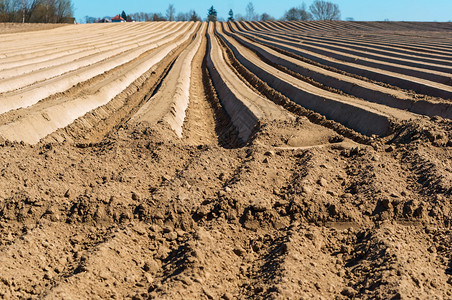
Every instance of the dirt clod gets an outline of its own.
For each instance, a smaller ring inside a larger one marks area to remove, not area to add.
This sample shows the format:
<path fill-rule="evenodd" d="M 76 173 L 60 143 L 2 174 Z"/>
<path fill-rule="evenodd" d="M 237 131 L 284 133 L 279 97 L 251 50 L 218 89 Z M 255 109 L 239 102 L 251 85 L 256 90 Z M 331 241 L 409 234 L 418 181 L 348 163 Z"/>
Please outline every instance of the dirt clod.
<path fill-rule="evenodd" d="M 0 113 L 0 298 L 11 299 L 117 299 L 450 299 L 452 295 L 451 238 L 452 173 L 450 89 L 441 81 L 450 68 L 452 26 L 446 23 L 317 21 L 313 22 L 216 22 L 209 25 L 193 22 L 141 22 L 121 24 L 87 24 L 18 34 L 0 34 L 0 88 L 5 90 L 10 83 L 26 85 L 0 93 L 2 105 L 19 104 L 16 108 Z M 343 108 L 355 103 L 359 109 L 326 117 L 333 108 L 319 100 L 310 109 L 293 100 L 339 99 Z M 96 69 L 100 74 L 75 81 L 66 89 L 47 95 L 55 84 Z M 122 90 L 111 92 L 141 66 L 156 61 Z M 108 85 L 112 99 L 96 108 L 83 106 L 104 99 L 97 94 Z M 55 120 L 53 132 L 39 131 Z M 65 116 L 73 118 L 68 124 L 55 121 Z M 83 62 L 87 65 L 80 69 L 65 68 Z M 36 103 L 23 103 L 43 93 Z M 410 91 L 392 84 L 410 84 Z M 392 73 L 389 84 L 383 75 Z M 23 136 L 37 141 L 28 144 Z M 37 76 L 52 73 L 48 79 Z M 418 74 L 424 80 L 411 80 Z M 350 55 L 361 59 L 349 61 Z"/>

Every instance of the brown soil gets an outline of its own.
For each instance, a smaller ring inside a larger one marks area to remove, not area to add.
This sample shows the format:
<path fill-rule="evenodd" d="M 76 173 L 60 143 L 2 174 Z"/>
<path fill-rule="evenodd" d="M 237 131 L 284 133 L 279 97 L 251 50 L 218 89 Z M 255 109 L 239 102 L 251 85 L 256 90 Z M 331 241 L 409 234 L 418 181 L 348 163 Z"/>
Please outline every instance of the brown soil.
<path fill-rule="evenodd" d="M 66 24 L 52 24 L 30 23 L 0 23 L 0 34 L 14 33 L 23 32 L 35 31 L 46 30 L 56 28 L 63 26 L 69 26 Z"/>
<path fill-rule="evenodd" d="M 32 145 L 0 139 L 0 299 L 95 299 L 99 298 L 168 299 L 452 299 L 452 121 L 438 116 L 419 116 L 410 120 L 393 119 L 390 133 L 380 136 L 366 136 L 317 112 L 294 103 L 290 94 L 284 95 L 266 81 L 262 74 L 254 74 L 241 64 L 221 35 L 200 25 L 198 31 L 188 36 L 163 58 L 105 105 L 100 106 Z M 125 74 L 166 47 L 168 42 L 134 60 L 30 106 L 5 113 L 0 119 L 5 124 L 38 111 L 40 106 L 89 95 L 120 74 Z M 202 39 L 191 62 L 189 85 L 179 84 L 180 94 L 190 95 L 180 138 L 165 117 L 149 122 L 131 121 L 141 107 L 154 108 L 154 116 L 181 115 L 179 106 L 152 105 L 152 101 L 171 94 L 171 86 L 187 62 L 187 50 L 196 49 L 200 33 Z M 349 25 L 364 32 L 380 32 L 373 25 L 389 31 L 390 23 L 306 22 L 299 24 L 329 31 Z M 249 126 L 246 115 L 255 121 L 248 140 L 239 139 L 240 126 Z M 95 28 L 101 32 L 128 31 L 129 23 Z M 394 28 L 405 28 L 408 24 L 394 23 Z M 291 73 L 285 71 L 279 78 L 286 80 Z M 336 92 L 347 101 L 347 94 Z M 238 102 L 248 110 L 236 108 Z M 415 39 L 414 33 L 405 40 Z M 392 105 L 388 111 L 398 111 Z"/>
<path fill-rule="evenodd" d="M 198 71 L 203 68 L 203 62 L 205 57 L 207 40 L 203 37 L 201 45 L 192 62 L 190 93 L 189 105 L 183 128 L 185 142 L 190 145 L 213 144 L 218 144 L 217 136 L 215 131 L 216 125 L 220 121 L 215 119 L 215 112 L 213 107 L 213 103 L 209 102 L 207 89 L 204 84 L 203 73 Z"/>

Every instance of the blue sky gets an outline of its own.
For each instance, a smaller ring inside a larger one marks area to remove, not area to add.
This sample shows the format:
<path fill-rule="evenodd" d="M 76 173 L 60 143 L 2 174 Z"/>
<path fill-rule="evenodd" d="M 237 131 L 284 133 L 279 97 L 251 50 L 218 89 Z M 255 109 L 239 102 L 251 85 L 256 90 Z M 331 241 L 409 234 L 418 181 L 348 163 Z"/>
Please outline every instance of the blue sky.
<path fill-rule="evenodd" d="M 338 4 L 342 13 L 342 19 L 351 17 L 358 21 L 381 21 L 387 19 L 394 21 L 447 21 L 452 20 L 452 0 L 329 0 Z M 233 9 L 235 14 L 245 14 L 245 8 L 249 1 L 247 0 L 224 0 L 220 1 L 208 0 L 180 0 L 164 1 L 142 0 L 72 0 L 75 10 L 75 14 L 77 21 L 83 21 L 85 16 L 101 17 L 106 16 L 113 16 L 124 10 L 128 13 L 141 12 L 159 12 L 164 14 L 169 4 L 174 4 L 177 13 L 182 12 L 188 12 L 191 8 L 204 18 L 206 16 L 208 8 L 213 5 L 217 11 L 219 17 L 227 18 L 228 9 Z M 252 1 L 256 12 L 260 14 L 265 12 L 277 18 L 281 17 L 288 8 L 299 6 L 303 1 L 285 0 L 261 0 L 259 1 Z M 313 0 L 304 1 L 309 6 Z"/>

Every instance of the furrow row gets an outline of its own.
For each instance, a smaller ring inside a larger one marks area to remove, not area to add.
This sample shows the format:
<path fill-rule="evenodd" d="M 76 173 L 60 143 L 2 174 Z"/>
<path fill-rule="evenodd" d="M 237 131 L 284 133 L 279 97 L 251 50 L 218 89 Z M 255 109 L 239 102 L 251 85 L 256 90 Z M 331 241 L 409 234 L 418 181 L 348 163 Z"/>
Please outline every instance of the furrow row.
<path fill-rule="evenodd" d="M 409 114 L 384 108 L 380 107 L 376 104 L 372 105 L 368 102 L 336 94 L 317 87 L 293 77 L 263 62 L 252 52 L 235 41 L 221 34 L 220 35 L 232 50 L 237 59 L 247 68 L 252 72 L 260 77 L 271 87 L 280 92 L 293 101 L 307 108 L 320 113 L 363 134 L 370 135 L 374 134 L 385 136 L 391 132 L 391 124 L 392 120 L 398 120 L 409 119 L 414 117 Z"/>
<path fill-rule="evenodd" d="M 256 32 L 250 33 L 249 31 L 237 24 L 241 34 L 247 37 L 253 38 L 262 43 L 297 55 L 315 62 L 353 74 L 400 87 L 409 90 L 415 90 L 416 92 L 447 99 L 452 99 L 452 88 L 450 85 L 408 75 L 385 70 L 375 67 L 364 66 L 359 63 L 349 62 L 333 58 L 327 55 L 306 50 L 301 49 L 299 43 L 289 42 L 282 36 L 278 37 L 270 36 Z"/>
<path fill-rule="evenodd" d="M 142 48 L 138 57 L 123 57 L 124 61 L 119 67 L 112 65 L 113 69 L 106 75 L 90 83 L 72 96 L 61 96 L 49 101 L 39 101 L 58 92 L 63 92 L 69 87 L 61 76 L 56 78 L 62 85 L 56 87 L 60 90 L 51 90 L 48 85 L 43 84 L 42 88 L 45 95 L 35 95 L 35 105 L 12 113 L 11 117 L 3 115 L 3 123 L 0 127 L 0 135 L 5 139 L 21 141 L 34 144 L 42 138 L 58 129 L 66 126 L 93 109 L 106 105 L 149 70 L 153 68 L 154 73 L 157 68 L 166 68 L 161 63 L 166 57 L 174 55 L 174 51 L 187 43 L 196 32 L 199 26 L 194 24 L 166 39 L 166 43 L 162 43 L 159 48 L 157 44 L 150 47 L 157 49 L 146 53 Z M 22 98 L 25 96 L 23 92 L 17 96 Z M 30 89 L 30 93 L 36 93 L 35 89 Z M 69 80 L 77 80 L 75 75 Z M 92 77 L 87 70 L 85 74 Z M 80 78 L 74 84 L 81 81 Z"/>
<path fill-rule="evenodd" d="M 279 52 L 272 48 L 256 42 L 239 34 L 233 34 L 232 36 L 243 45 L 250 49 L 259 55 L 261 59 L 276 65 L 276 67 L 281 66 L 302 76 L 307 80 L 311 79 L 320 84 L 324 88 L 330 87 L 362 99 L 400 109 L 408 110 L 415 113 L 431 116 L 436 115 L 451 119 L 452 117 L 452 106 L 449 102 L 439 101 L 432 101 L 415 99 L 411 94 L 402 91 L 389 88 L 367 81 L 352 77 L 320 67 Z M 232 32 L 237 32 L 231 23 Z"/>

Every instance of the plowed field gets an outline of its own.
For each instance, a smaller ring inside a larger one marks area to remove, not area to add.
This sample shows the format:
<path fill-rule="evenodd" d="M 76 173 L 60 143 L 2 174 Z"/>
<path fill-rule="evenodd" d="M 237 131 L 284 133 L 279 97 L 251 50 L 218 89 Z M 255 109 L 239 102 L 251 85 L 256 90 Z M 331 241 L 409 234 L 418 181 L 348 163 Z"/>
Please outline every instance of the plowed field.
<path fill-rule="evenodd" d="M 58 27 L 7 27 L 0 35 L 0 298 L 63 299 L 129 298 L 138 299 L 412 299 L 452 299 L 452 23 L 407 22 L 311 22 L 170 22 L 73 25 Z"/>

